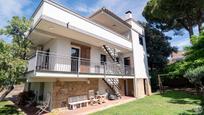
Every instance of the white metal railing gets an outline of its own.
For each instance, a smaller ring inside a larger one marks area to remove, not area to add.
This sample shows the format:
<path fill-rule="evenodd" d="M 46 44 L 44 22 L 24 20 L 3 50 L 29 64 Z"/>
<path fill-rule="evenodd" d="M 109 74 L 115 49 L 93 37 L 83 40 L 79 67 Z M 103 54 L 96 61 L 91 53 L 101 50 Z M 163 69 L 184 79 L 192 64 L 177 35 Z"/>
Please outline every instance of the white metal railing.
<path fill-rule="evenodd" d="M 36 61 L 36 56 L 34 54 L 33 56 L 29 58 L 28 63 L 28 67 L 27 71 L 30 71 L 35 70 L 35 66 L 37 59 Z"/>
<path fill-rule="evenodd" d="M 36 70 L 37 71 L 44 71 L 63 72 L 67 72 L 79 74 L 80 73 L 84 73 L 101 74 L 120 75 L 132 75 L 134 74 L 133 70 L 134 69 L 129 66 L 124 66 L 120 64 L 116 63 L 97 62 L 94 62 L 89 59 L 82 58 L 76 57 L 67 56 L 63 55 L 58 55 L 54 53 L 49 53 L 42 51 L 37 51 L 37 53 L 28 60 L 28 71 Z"/>

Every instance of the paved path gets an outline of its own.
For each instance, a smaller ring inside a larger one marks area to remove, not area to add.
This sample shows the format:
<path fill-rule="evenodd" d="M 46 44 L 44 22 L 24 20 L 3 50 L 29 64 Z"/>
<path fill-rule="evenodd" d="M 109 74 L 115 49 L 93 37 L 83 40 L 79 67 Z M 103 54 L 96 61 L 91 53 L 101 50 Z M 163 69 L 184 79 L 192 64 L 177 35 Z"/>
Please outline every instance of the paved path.
<path fill-rule="evenodd" d="M 67 108 L 63 108 L 55 110 L 52 112 L 47 114 L 50 115 L 54 115 L 52 114 L 57 115 L 85 115 L 98 111 L 102 110 L 115 106 L 126 103 L 132 101 L 136 100 L 136 98 L 132 97 L 123 96 L 122 99 L 116 100 L 111 100 L 113 101 L 107 100 L 106 99 L 106 103 L 91 105 L 90 105 L 87 107 L 77 108 L 79 109 L 73 110 L 68 110 Z"/>

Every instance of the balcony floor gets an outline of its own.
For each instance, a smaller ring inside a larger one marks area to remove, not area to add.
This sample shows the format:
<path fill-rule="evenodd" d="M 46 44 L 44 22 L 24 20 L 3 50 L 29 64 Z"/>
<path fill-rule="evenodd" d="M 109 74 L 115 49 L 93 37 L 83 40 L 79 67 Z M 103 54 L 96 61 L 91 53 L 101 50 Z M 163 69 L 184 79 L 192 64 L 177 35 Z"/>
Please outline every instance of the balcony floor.
<path fill-rule="evenodd" d="M 87 78 L 113 78 L 128 79 L 133 79 L 134 77 L 134 75 L 119 75 L 109 74 L 103 75 L 105 74 L 89 73 L 78 73 L 80 74 L 68 72 L 50 71 L 32 71 L 26 74 L 28 78 L 28 81 L 33 81 L 38 82 L 38 80 L 40 80 L 44 79 L 45 81 L 48 80 L 50 81 L 52 79 L 54 80 L 62 78 L 62 79 L 67 78 L 82 78 L 80 79 Z"/>

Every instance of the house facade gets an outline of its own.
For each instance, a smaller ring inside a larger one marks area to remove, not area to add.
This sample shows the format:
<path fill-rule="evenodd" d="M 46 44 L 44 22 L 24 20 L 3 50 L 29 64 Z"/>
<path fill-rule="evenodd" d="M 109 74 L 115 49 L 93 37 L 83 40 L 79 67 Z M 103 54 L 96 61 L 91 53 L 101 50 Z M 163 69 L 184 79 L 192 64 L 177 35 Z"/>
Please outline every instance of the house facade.
<path fill-rule="evenodd" d="M 126 17 L 125 21 L 106 8 L 102 8 L 89 17 L 84 17 L 52 1 L 46 0 L 42 0 L 42 1 L 32 16 L 33 20 L 31 30 L 28 37 L 34 44 L 33 55 L 29 58 L 28 63 L 27 82 L 24 90 L 32 90 L 36 93 L 38 100 L 45 99 L 47 93 L 51 93 L 51 100 L 50 109 L 60 108 L 66 106 L 68 98 L 73 96 L 88 95 L 88 91 L 91 90 L 102 93 L 112 93 L 119 97 L 124 96 L 133 96 L 137 98 L 143 97 L 146 95 L 151 95 L 151 89 L 149 81 L 146 47 L 144 37 L 144 28 L 136 22 L 132 17 L 132 13 L 129 11 L 125 13 Z"/>

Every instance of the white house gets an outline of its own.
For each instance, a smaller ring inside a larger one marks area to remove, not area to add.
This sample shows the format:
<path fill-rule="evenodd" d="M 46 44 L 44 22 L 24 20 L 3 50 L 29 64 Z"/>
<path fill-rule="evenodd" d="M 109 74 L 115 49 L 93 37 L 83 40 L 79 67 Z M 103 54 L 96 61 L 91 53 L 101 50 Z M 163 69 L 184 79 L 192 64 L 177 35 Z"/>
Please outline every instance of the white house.
<path fill-rule="evenodd" d="M 151 90 L 149 82 L 146 47 L 144 37 L 144 28 L 136 22 L 132 17 L 132 13 L 129 11 L 125 13 L 126 17 L 125 21 L 112 12 L 105 8 L 99 10 L 89 17 L 84 17 L 54 2 L 47 0 L 42 0 L 42 1 L 32 16 L 33 20 L 31 30 L 28 37 L 33 43 L 35 47 L 35 50 L 28 63 L 28 71 L 26 75 L 27 77 L 26 90 L 33 90 L 39 98 L 46 98 L 47 93 L 51 93 L 51 102 L 50 109 L 59 108 L 66 105 L 68 98 L 73 96 L 88 95 L 88 91 L 91 90 L 102 93 L 113 93 L 117 96 L 133 96 L 137 98 L 143 97 L 151 94 Z"/>

